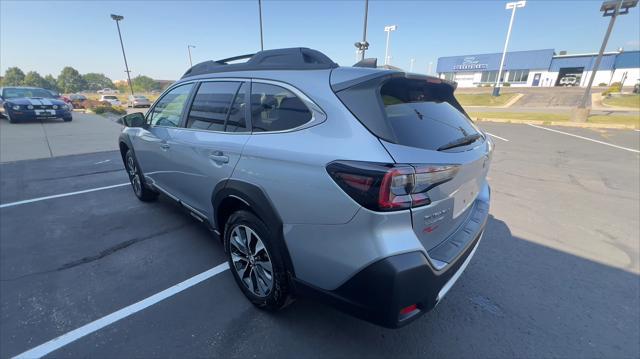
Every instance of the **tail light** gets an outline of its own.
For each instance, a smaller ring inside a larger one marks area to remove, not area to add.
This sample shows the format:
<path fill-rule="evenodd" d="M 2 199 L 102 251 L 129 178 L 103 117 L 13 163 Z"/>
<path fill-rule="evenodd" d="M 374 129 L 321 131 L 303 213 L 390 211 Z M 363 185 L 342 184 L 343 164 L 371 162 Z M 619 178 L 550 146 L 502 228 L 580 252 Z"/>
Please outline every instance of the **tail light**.
<path fill-rule="evenodd" d="M 393 211 L 431 204 L 427 191 L 438 185 L 451 180 L 458 171 L 458 165 L 420 165 L 388 164 L 352 161 L 335 161 L 327 165 L 327 171 L 337 184 L 351 197 L 363 207 L 376 211 Z"/>

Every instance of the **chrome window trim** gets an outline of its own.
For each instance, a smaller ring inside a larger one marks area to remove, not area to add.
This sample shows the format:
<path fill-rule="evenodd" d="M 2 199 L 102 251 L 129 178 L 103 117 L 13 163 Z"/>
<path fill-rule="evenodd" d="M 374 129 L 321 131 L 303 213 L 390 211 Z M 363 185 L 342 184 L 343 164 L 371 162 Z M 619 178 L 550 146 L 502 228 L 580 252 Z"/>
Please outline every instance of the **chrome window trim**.
<path fill-rule="evenodd" d="M 158 101 L 167 93 L 176 87 L 192 83 L 215 82 L 250 82 L 263 83 L 281 87 L 291 92 L 302 100 L 311 112 L 312 116 L 309 121 L 299 126 L 290 129 L 278 131 L 271 131 L 255 132 L 251 131 L 233 132 L 218 131 L 198 129 L 193 129 L 179 126 L 175 127 L 165 126 L 159 126 L 149 125 L 152 127 L 176 129 L 212 133 L 234 135 L 232 134 L 245 135 L 249 134 L 256 135 L 261 135 L 285 133 L 292 132 L 308 128 L 319 124 L 325 121 L 327 117 L 324 111 L 312 100 L 303 92 L 294 86 L 287 83 L 275 80 L 270 80 L 257 78 L 225 77 L 216 78 L 195 79 L 174 84 L 165 90 L 154 104 L 148 111 L 148 115 L 150 115 Z M 251 95 L 248 102 L 251 107 Z"/>

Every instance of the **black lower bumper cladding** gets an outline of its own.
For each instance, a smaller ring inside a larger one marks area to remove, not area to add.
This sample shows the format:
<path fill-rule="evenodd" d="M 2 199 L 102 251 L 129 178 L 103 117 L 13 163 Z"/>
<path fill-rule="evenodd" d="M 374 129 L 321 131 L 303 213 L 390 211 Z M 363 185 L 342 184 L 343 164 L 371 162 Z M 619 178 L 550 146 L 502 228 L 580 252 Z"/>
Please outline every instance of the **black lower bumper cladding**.
<path fill-rule="evenodd" d="M 397 255 L 385 258 L 370 265 L 362 270 L 337 289 L 332 291 L 323 290 L 299 281 L 296 282 L 296 292 L 301 295 L 310 296 L 329 303 L 338 309 L 362 319 L 387 328 L 398 328 L 411 322 L 436 306 L 439 292 L 458 271 L 476 246 L 481 237 L 485 222 L 482 220 L 479 230 L 474 238 L 448 267 L 442 271 L 436 271 L 422 252 L 417 251 Z M 406 315 L 400 315 L 402 309 L 416 304 L 418 310 Z"/>

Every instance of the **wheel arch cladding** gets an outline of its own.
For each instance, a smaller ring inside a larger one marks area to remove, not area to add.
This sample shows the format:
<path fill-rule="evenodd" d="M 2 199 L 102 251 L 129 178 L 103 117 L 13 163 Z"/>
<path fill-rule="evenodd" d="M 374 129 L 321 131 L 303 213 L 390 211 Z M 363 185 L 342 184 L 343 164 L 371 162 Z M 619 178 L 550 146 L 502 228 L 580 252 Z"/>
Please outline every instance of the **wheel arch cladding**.
<path fill-rule="evenodd" d="M 219 182 L 214 189 L 212 196 L 212 205 L 214 209 L 213 223 L 213 227 L 219 231 L 224 237 L 225 224 L 230 215 L 237 210 L 243 209 L 251 212 L 261 219 L 272 233 L 275 243 L 272 243 L 283 257 L 286 266 L 291 275 L 294 276 L 294 268 L 284 239 L 283 230 L 283 222 L 277 211 L 268 197 L 261 188 L 253 184 L 242 181 L 230 179 Z"/>
<path fill-rule="evenodd" d="M 120 142 L 119 140 L 119 146 L 120 152 L 123 162 L 127 161 L 126 160 L 125 157 L 127 152 L 130 148 L 130 146 L 128 144 L 121 140 Z"/>

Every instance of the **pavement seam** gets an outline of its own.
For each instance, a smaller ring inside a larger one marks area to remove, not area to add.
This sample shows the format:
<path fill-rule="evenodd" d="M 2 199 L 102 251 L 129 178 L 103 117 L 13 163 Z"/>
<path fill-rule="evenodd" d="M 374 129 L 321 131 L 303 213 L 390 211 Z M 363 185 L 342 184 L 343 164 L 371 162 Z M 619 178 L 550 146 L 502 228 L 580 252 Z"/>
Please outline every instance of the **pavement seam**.
<path fill-rule="evenodd" d="M 53 154 L 50 145 L 47 132 L 43 122 L 41 119 L 40 124 L 41 124 L 45 137 L 44 135 L 47 144 L 50 155 L 50 157 L 53 157 Z"/>

